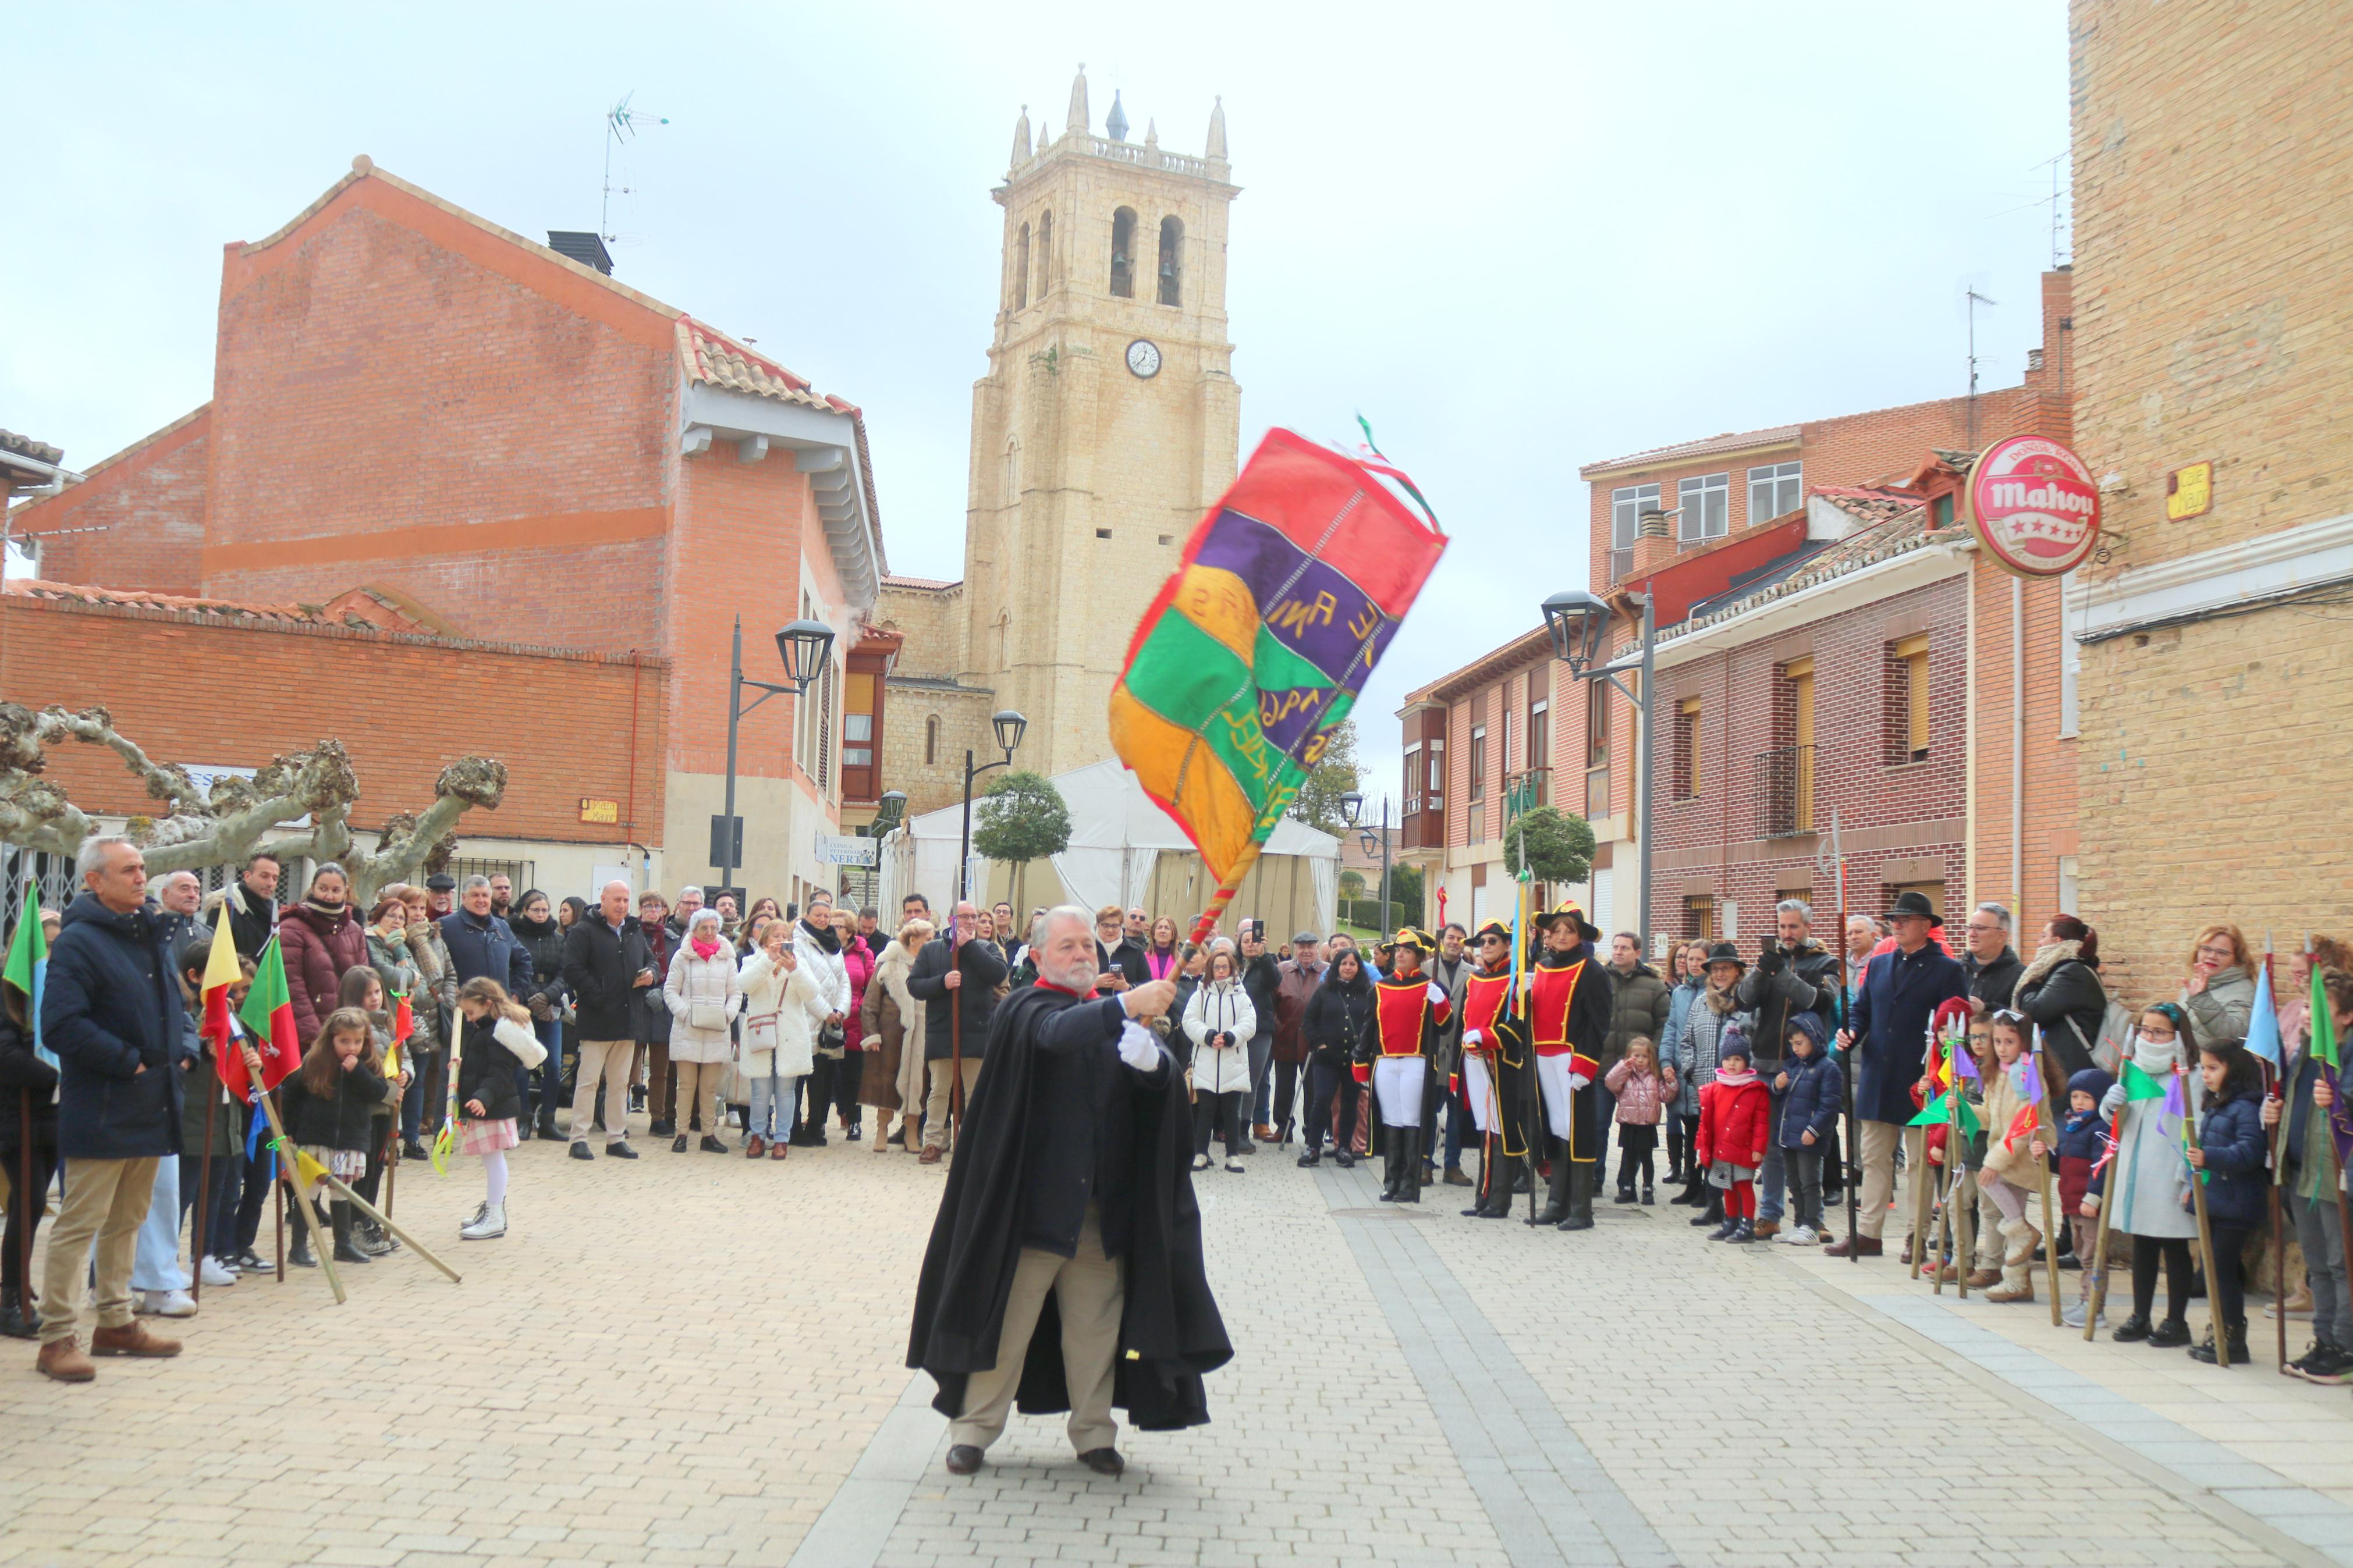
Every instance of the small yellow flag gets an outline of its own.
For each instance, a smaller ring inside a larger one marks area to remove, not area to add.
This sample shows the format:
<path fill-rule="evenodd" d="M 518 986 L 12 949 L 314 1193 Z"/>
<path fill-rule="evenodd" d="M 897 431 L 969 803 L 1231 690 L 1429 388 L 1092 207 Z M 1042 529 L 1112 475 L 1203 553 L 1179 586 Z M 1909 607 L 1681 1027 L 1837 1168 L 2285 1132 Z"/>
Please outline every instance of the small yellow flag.
<path fill-rule="evenodd" d="M 330 1174 L 328 1168 L 312 1156 L 298 1147 L 292 1151 L 299 1185 L 306 1192 L 327 1180 Z"/>

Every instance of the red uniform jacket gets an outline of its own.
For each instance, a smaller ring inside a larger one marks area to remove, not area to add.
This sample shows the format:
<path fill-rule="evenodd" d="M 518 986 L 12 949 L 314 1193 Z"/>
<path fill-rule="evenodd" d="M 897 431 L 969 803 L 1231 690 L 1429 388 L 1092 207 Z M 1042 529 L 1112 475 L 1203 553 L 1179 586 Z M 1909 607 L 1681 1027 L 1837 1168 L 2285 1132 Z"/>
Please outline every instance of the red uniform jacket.
<path fill-rule="evenodd" d="M 1703 1168 L 1717 1160 L 1749 1168 L 1760 1167 L 1767 1146 L 1769 1123 L 1770 1091 L 1762 1079 L 1752 1074 L 1739 1081 L 1716 1080 L 1702 1087 L 1700 1093 L 1701 1110 L 1694 1153 Z"/>

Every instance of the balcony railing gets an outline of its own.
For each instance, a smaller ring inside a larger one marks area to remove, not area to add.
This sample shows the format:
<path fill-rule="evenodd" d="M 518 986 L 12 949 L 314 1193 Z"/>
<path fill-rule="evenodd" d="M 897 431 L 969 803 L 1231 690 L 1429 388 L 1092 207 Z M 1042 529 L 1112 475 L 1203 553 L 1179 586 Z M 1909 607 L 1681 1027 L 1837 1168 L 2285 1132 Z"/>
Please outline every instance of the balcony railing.
<path fill-rule="evenodd" d="M 1794 744 L 1760 753 L 1755 760 L 1754 792 L 1757 831 L 1762 838 L 1788 837 L 1813 832 L 1814 746 Z"/>
<path fill-rule="evenodd" d="M 1634 552 L 1631 547 L 1612 549 L 1609 553 L 1610 579 L 1613 584 L 1625 578 L 1633 571 Z"/>

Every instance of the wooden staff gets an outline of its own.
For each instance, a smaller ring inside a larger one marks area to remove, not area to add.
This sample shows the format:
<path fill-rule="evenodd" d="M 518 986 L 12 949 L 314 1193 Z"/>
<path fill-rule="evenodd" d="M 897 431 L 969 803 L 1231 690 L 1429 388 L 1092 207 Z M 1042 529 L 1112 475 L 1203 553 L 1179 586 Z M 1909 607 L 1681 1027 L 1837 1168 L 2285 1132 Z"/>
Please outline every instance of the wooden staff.
<path fill-rule="evenodd" d="M 309 1234 L 316 1261 L 340 1306 L 347 1301 L 347 1293 L 333 1266 L 332 1239 L 321 1229 L 314 1207 L 298 1184 L 295 1161 L 291 1158 L 292 1142 L 287 1137 L 275 1103 L 268 1093 L 256 1097 L 272 1131 L 271 1147 L 281 1154 L 277 1163 L 282 1194 L 290 1190 L 294 1199 L 293 1205 Z M 239 1040 L 250 1083 L 262 1083 L 264 1075 L 259 1054 L 249 1041 Z M 280 1279 L 283 1279 L 284 1243 L 280 1212 Z"/>
<path fill-rule="evenodd" d="M 2059 1227 L 2069 1225 L 2068 1217 L 2058 1211 L 2050 1160 L 2057 1152 L 2059 1118 L 2049 1079 L 2042 1069 L 2040 1045 L 2040 1026 L 2036 1026 L 2035 1073 L 2042 1092 L 2038 1107 L 2038 1137 L 2047 1138 L 2045 1157 L 2039 1159 L 2043 1215 L 2052 1233 L 2043 1237 L 2052 1326 L 2063 1326 L 2059 1272 Z M 2047 1134 L 2042 1130 L 2047 1115 L 2049 1127 Z"/>
<path fill-rule="evenodd" d="M 412 1236 L 397 1227 L 387 1215 L 363 1198 L 341 1179 L 329 1173 L 324 1173 L 322 1177 L 332 1193 L 350 1203 L 364 1215 L 375 1221 L 443 1273 L 454 1283 L 461 1282 L 461 1277 L 436 1255 Z"/>
<path fill-rule="evenodd" d="M 1912 1278 L 1920 1278 L 1926 1257 L 1935 1238 L 1933 1234 L 1937 1223 L 1935 1212 L 1935 1178 L 1931 1171 L 1928 1151 L 1927 1128 L 1922 1126 L 1922 1148 L 1910 1173 L 1913 1203 Z M 1899 1142 L 1909 1130 L 1908 1125 L 1898 1132 Z"/>
<path fill-rule="evenodd" d="M 2210 1334 L 2216 1340 L 2217 1364 L 2226 1368 L 2232 1364 L 2224 1327 L 2215 1308 L 2219 1289 L 2207 1209 L 2203 1194 L 2203 1168 L 2191 1168 L 2190 1185 L 2200 1257 L 2208 1289 Z M 2184 1089 L 2183 1138 L 2186 1151 L 2200 1152 L 2195 1125 L 2196 1114 L 2190 1098 L 2195 1091 L 2184 1068 L 2177 1061 L 2174 1070 Z"/>
<path fill-rule="evenodd" d="M 2094 1270 L 2092 1289 L 2088 1298 L 2083 1338 L 2086 1342 L 2093 1341 L 2103 1311 L 2106 1291 L 2107 1255 L 2111 1195 L 2114 1190 L 2120 1154 L 2121 1106 L 2109 1123 L 2109 1142 L 2105 1153 L 2106 1173 L 2096 1208 L 2094 1257 L 2083 1262 Z"/>

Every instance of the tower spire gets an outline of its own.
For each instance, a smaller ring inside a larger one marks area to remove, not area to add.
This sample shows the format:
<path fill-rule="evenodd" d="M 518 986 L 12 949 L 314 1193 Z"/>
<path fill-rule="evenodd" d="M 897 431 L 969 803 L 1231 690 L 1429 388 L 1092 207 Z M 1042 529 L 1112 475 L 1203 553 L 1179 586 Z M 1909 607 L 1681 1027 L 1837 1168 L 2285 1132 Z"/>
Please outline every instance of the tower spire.
<path fill-rule="evenodd" d="M 1120 90 L 1115 87 L 1114 100 L 1106 121 L 1106 132 L 1110 139 L 1116 142 L 1124 142 L 1129 126 L 1129 122 L 1124 110 Z"/>
<path fill-rule="evenodd" d="M 1011 155 L 1011 166 L 1017 169 L 1029 161 L 1031 154 L 1031 130 L 1026 102 L 1022 107 L 1015 130 Z"/>
<path fill-rule="evenodd" d="M 1205 145 L 1205 158 L 1215 161 L 1225 161 L 1229 158 L 1226 124 L 1220 94 L 1214 102 Z"/>
<path fill-rule="evenodd" d="M 1085 64 L 1081 62 L 1071 88 L 1065 132 L 1086 133 L 1091 130 L 1087 81 L 1084 75 Z"/>

